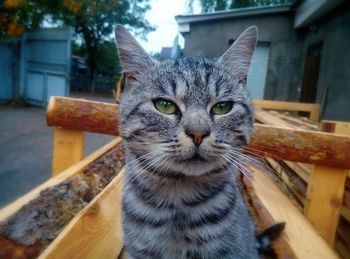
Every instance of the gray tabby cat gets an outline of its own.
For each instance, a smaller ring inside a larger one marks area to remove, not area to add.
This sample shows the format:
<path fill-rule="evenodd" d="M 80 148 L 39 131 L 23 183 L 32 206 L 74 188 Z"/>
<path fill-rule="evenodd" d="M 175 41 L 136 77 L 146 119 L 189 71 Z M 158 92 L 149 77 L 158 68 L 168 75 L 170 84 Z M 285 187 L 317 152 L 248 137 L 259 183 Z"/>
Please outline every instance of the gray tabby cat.
<path fill-rule="evenodd" d="M 249 27 L 222 56 L 217 62 L 200 57 L 187 57 L 176 60 L 160 63 L 152 59 L 123 27 L 118 25 L 116 29 L 116 40 L 123 73 L 125 77 L 125 87 L 122 94 L 120 109 L 120 122 L 127 164 L 123 194 L 123 224 L 125 245 L 128 258 L 259 258 L 255 233 L 255 228 L 239 188 L 234 171 L 242 149 L 249 140 L 252 132 L 253 114 L 251 103 L 245 87 L 247 74 L 257 40 L 257 27 Z"/>

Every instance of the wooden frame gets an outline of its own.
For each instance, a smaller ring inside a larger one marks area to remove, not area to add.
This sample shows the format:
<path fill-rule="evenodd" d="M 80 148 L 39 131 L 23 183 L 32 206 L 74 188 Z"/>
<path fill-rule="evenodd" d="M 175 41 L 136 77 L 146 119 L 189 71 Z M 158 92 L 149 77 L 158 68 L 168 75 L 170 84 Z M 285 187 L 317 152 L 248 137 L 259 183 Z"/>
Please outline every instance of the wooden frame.
<path fill-rule="evenodd" d="M 318 104 L 305 103 L 293 102 L 278 101 L 262 100 L 253 100 L 253 103 L 254 107 L 263 109 L 278 110 L 291 111 L 304 112 L 308 112 L 309 114 L 309 118 L 314 121 L 319 121 L 320 113 L 320 105 Z"/>
<path fill-rule="evenodd" d="M 45 250 L 39 258 L 65 258 L 79 256 L 84 258 L 109 257 L 113 257 L 120 252 L 122 245 L 122 234 L 120 224 L 120 200 L 123 172 L 116 176 L 102 192 L 98 195 L 82 210 L 75 216 L 55 240 Z M 349 137 L 325 133 L 291 129 L 271 126 L 256 125 L 256 130 L 248 147 L 247 151 L 253 150 L 258 154 L 273 157 L 292 158 L 296 161 L 306 161 L 321 165 L 336 166 L 344 168 L 350 168 L 350 153 L 350 141 Z M 268 178 L 257 170 L 252 185 L 261 204 L 267 208 L 273 220 L 288 222 L 284 238 L 293 250 L 296 258 L 338 258 L 332 250 L 302 215 Z M 79 132 L 85 131 L 96 132 L 113 135 L 118 135 L 119 131 L 117 126 L 118 118 L 118 106 L 101 104 L 96 102 L 78 101 L 68 98 L 60 98 L 54 97 L 49 106 L 47 119 L 49 125 L 57 127 L 61 130 L 73 130 Z M 0 222 L 3 222 L 16 213 L 25 205 L 36 199 L 43 190 L 53 187 L 61 183 L 71 176 L 76 174 L 96 159 L 120 143 L 121 139 L 119 138 L 90 156 L 67 169 L 37 188 L 0 211 Z M 341 158 L 333 153 L 339 148 L 346 151 Z M 97 119 L 101 119 L 100 123 L 110 126 L 94 128 Z M 318 152 L 318 156 L 312 156 L 313 152 Z M 114 219 L 117 224 L 109 224 Z"/>

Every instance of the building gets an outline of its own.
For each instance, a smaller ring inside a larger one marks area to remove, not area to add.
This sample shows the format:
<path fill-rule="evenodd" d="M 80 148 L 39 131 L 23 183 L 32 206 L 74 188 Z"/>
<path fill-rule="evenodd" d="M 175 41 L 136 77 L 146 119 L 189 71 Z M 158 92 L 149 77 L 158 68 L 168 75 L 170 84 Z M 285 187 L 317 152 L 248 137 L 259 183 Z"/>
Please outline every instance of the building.
<path fill-rule="evenodd" d="M 184 55 L 200 55 L 211 58 L 220 56 L 234 41 L 244 29 L 255 24 L 259 29 L 259 35 L 257 48 L 254 54 L 252 65 L 248 79 L 248 88 L 253 98 L 262 99 L 314 102 L 321 104 L 322 114 L 323 119 L 350 121 L 350 2 L 345 0 L 303 0 L 291 5 L 257 8 L 245 8 L 205 14 L 189 15 L 180 15 L 176 17 L 180 33 L 185 37 Z"/>

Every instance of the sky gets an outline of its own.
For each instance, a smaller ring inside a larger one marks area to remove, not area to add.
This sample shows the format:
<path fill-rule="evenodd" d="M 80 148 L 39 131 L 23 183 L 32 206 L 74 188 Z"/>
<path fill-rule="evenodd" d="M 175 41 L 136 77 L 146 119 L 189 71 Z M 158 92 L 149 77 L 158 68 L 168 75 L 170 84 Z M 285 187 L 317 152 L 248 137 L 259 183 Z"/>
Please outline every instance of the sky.
<path fill-rule="evenodd" d="M 146 42 L 138 37 L 136 37 L 146 51 L 154 53 L 160 52 L 162 47 L 172 47 L 174 39 L 178 33 L 178 28 L 177 24 L 175 20 L 175 16 L 181 14 L 185 14 L 187 9 L 186 0 L 151 0 L 151 5 L 152 9 L 146 14 L 146 18 L 151 24 L 156 26 L 156 31 L 148 33 Z M 181 35 L 179 39 L 181 47 L 183 47 L 184 41 Z"/>

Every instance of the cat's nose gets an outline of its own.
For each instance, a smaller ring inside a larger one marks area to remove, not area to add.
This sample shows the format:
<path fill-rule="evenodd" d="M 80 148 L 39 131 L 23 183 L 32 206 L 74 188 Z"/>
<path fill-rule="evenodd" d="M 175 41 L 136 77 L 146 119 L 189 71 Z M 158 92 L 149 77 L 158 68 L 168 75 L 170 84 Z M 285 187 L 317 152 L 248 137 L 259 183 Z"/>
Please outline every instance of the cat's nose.
<path fill-rule="evenodd" d="M 203 139 L 204 138 L 210 135 L 210 130 L 205 130 L 201 131 L 186 131 L 185 133 L 190 137 L 191 137 L 195 145 L 198 146 L 200 145 Z"/>

